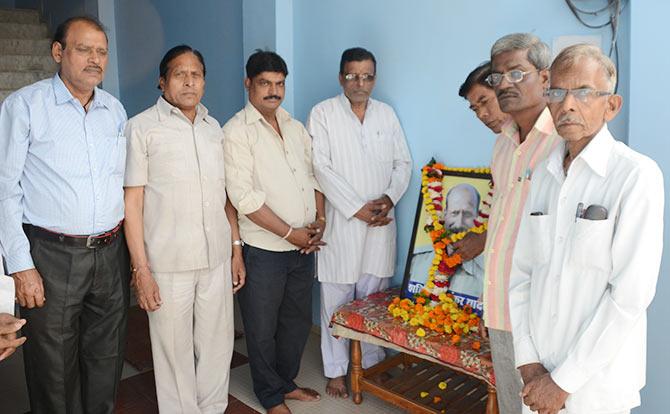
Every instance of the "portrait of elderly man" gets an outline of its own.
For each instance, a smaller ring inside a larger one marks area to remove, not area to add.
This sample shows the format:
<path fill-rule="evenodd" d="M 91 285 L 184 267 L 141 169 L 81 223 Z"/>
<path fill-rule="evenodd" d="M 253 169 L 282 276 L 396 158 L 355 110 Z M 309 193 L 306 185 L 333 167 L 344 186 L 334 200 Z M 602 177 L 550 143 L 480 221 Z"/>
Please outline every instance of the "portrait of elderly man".
<path fill-rule="evenodd" d="M 474 222 L 479 212 L 480 194 L 472 184 L 462 183 L 454 186 L 448 190 L 445 199 L 444 227 L 452 232 L 462 232 L 475 226 Z M 449 291 L 480 299 L 483 289 L 484 268 L 482 256 L 477 256 L 463 262 L 454 275 L 450 277 Z M 409 274 L 427 278 L 435 254 L 431 245 L 428 250 L 421 251 L 413 255 Z"/>
<path fill-rule="evenodd" d="M 139 306 L 148 312 L 158 405 L 161 413 L 220 413 L 226 410 L 228 399 L 229 369 L 233 350 L 233 293 L 244 286 L 245 274 L 236 212 L 226 197 L 224 176 L 223 135 L 220 126 L 201 102 L 205 89 L 206 66 L 203 54 L 187 45 L 179 45 L 168 50 L 159 64 L 158 84 L 162 93 L 155 104 L 128 121 L 126 132 L 128 143 L 128 158 L 125 179 L 126 220 L 125 226 L 133 271 L 133 282 Z"/>
<path fill-rule="evenodd" d="M 553 119 L 562 141 L 535 170 L 526 207 L 521 222 L 511 273 L 509 298 L 516 364 L 524 374 L 523 402 L 524 412 L 557 413 L 627 413 L 640 404 L 640 389 L 645 385 L 647 323 L 645 314 L 654 296 L 662 256 L 664 195 L 663 175 L 655 162 L 614 139 L 607 125 L 621 111 L 622 97 L 614 93 L 617 79 L 615 65 L 596 46 L 576 45 L 564 49 L 551 65 L 551 82 L 546 94 Z"/>
<path fill-rule="evenodd" d="M 0 231 L 0 244 L 4 250 L 8 273 L 14 278 L 21 316 L 28 320 L 23 330 L 28 339 L 24 345 L 25 370 L 32 413 L 112 413 L 122 369 L 129 299 L 129 257 L 122 226 L 124 214 L 123 183 L 126 155 L 126 140 L 122 132 L 127 114 L 118 99 L 97 87 L 103 80 L 108 61 L 108 40 L 102 25 L 91 17 L 72 17 L 57 27 L 51 47 L 51 55 L 59 65 L 58 74 L 25 87 L 12 94 L 4 101 L 0 110 Z"/>

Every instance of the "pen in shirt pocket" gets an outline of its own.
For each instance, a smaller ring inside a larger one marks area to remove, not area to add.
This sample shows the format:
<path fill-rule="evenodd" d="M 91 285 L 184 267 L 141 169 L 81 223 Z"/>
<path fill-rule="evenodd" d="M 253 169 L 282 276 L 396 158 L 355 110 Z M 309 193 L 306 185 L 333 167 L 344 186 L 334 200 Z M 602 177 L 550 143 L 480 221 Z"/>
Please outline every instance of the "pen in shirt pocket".
<path fill-rule="evenodd" d="M 530 168 L 527 168 L 522 178 L 520 175 L 517 179 L 519 183 L 520 182 L 523 180 L 528 181 L 530 181 L 531 180 L 532 172 Z"/>

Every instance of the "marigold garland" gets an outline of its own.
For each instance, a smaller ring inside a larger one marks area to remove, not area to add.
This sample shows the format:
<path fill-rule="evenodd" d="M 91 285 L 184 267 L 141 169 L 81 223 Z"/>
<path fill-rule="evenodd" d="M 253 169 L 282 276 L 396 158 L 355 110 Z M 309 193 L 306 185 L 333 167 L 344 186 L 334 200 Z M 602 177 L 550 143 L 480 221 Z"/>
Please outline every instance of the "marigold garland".
<path fill-rule="evenodd" d="M 488 220 L 492 196 L 492 183 L 489 184 L 490 188 L 486 198 L 479 209 L 478 217 L 474 221 L 475 226 L 463 232 L 454 233 L 444 228 L 442 213 L 444 209 L 444 198 L 442 194 L 442 183 L 444 172 L 456 172 L 490 174 L 490 168 L 450 168 L 432 160 L 422 168 L 422 185 L 423 203 L 428 216 L 424 229 L 429 235 L 432 241 L 435 254 L 432 264 L 429 270 L 428 279 L 426 285 L 418 295 L 428 297 L 436 305 L 440 295 L 448 290 L 450 278 L 462 263 L 462 257 L 457 253 L 449 255 L 447 246 L 462 239 L 469 233 L 483 234 L 487 229 Z"/>

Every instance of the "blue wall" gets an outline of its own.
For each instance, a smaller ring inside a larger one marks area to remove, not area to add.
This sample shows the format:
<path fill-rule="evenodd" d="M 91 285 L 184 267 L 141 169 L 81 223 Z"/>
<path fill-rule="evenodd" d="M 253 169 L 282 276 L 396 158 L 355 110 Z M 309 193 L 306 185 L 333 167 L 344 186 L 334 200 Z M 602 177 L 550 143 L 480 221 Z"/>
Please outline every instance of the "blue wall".
<path fill-rule="evenodd" d="M 420 7 L 408 7 L 405 0 L 370 0 L 363 2 L 352 0 L 316 2 L 305 0 L 294 0 L 294 54 L 295 112 L 297 117 L 304 120 L 313 104 L 340 92 L 337 77 L 342 50 L 354 46 L 363 46 L 374 52 L 378 62 L 378 80 L 374 95 L 392 105 L 398 114 L 407 136 L 415 165 L 415 171 L 408 191 L 398 206 L 399 251 L 395 282 L 399 285 L 405 263 L 419 189 L 420 178 L 417 172 L 432 156 L 451 166 L 480 166 L 489 164 L 494 137 L 473 115 L 465 102 L 456 92 L 471 69 L 488 58 L 492 43 L 501 36 L 513 32 L 533 32 L 551 45 L 554 37 L 565 35 L 583 35 L 602 34 L 604 39 L 610 38 L 607 30 L 592 30 L 579 25 L 562 1 L 542 2 L 542 9 L 532 0 L 510 0 L 503 2 L 447 2 L 439 0 L 423 0 Z M 614 129 L 618 137 L 625 140 L 627 133 L 626 117 L 622 116 Z M 627 89 L 626 69 L 624 73 L 622 89 Z M 627 50 L 621 50 L 621 56 L 627 56 Z"/>
<path fill-rule="evenodd" d="M 630 40 L 631 48 L 630 71 L 630 96 L 627 104 L 630 109 L 629 130 L 629 145 L 634 149 L 654 158 L 664 172 L 666 204 L 665 213 L 665 252 L 655 298 L 648 312 L 648 361 L 647 384 L 642 393 L 643 407 L 635 411 L 635 414 L 651 414 L 668 412 L 670 405 L 670 389 L 667 378 L 670 371 L 670 354 L 667 349 L 670 342 L 670 283 L 667 278 L 670 268 L 670 146 L 666 124 L 670 111 L 668 100 L 670 89 L 667 82 L 659 80 L 659 74 L 670 73 L 670 55 L 666 53 L 659 53 L 658 45 L 663 44 L 659 40 L 668 38 L 670 32 L 665 16 L 670 15 L 670 2 L 664 1 L 639 2 L 632 1 L 631 6 L 631 23 Z"/>
<path fill-rule="evenodd" d="M 242 108 L 243 103 L 242 38 L 242 0 L 203 0 L 198 2 L 198 7 L 176 0 L 116 0 L 115 13 L 120 95 L 130 117 L 154 104 L 160 92 L 156 87 L 158 80 L 158 65 L 165 52 L 175 45 L 186 43 L 203 53 L 208 70 L 206 78 L 206 92 L 203 101 L 212 115 L 222 124 Z"/>

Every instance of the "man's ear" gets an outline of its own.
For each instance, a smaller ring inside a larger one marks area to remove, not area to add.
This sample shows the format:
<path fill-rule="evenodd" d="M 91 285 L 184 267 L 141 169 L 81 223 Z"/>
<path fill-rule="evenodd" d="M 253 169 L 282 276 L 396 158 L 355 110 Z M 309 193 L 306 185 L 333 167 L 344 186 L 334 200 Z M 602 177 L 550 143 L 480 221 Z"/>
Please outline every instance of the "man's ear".
<path fill-rule="evenodd" d="M 542 83 L 543 89 L 544 90 L 548 89 L 550 85 L 550 72 L 548 68 L 546 68 L 539 71 L 538 74 L 540 78 Z"/>
<path fill-rule="evenodd" d="M 247 78 L 244 79 L 244 86 L 247 91 L 248 91 L 251 85 L 251 79 L 247 77 Z"/>
<path fill-rule="evenodd" d="M 161 76 L 160 78 L 159 76 L 158 88 L 162 91 L 166 90 L 165 89 L 165 78 Z"/>
<path fill-rule="evenodd" d="M 621 109 L 623 102 L 622 96 L 614 94 L 607 97 L 607 104 L 604 116 L 606 122 L 613 120 L 617 116 Z"/>
<path fill-rule="evenodd" d="M 62 60 L 63 51 L 63 47 L 61 43 L 56 41 L 54 41 L 51 46 L 51 53 L 52 57 L 56 63 L 60 64 Z"/>

